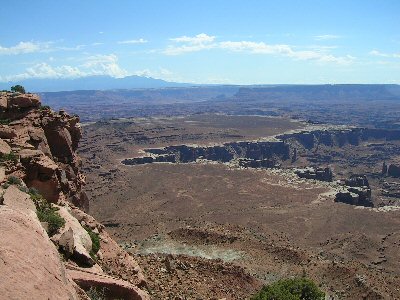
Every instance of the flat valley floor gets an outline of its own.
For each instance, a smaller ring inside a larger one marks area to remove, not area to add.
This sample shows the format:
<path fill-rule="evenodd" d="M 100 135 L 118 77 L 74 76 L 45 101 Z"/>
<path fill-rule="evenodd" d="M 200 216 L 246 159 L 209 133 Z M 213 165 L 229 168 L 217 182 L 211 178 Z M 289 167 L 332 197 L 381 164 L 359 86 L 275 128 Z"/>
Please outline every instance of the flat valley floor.
<path fill-rule="evenodd" d="M 150 292 L 155 299 L 245 299 L 257 292 L 264 283 L 269 283 L 281 278 L 306 275 L 315 281 L 328 294 L 339 299 L 400 299 L 400 210 L 389 210 L 354 206 L 335 202 L 331 183 L 298 178 L 290 169 L 266 169 L 240 168 L 227 163 L 197 161 L 190 163 L 156 163 L 128 166 L 121 164 L 122 159 L 143 155 L 143 149 L 185 144 L 207 145 L 232 141 L 255 140 L 294 130 L 308 128 L 308 124 L 283 118 L 259 117 L 251 116 L 196 115 L 173 118 L 126 119 L 95 123 L 84 127 L 84 136 L 79 150 L 87 180 L 87 191 L 91 200 L 90 213 L 107 227 L 108 232 L 135 256 L 148 278 Z"/>

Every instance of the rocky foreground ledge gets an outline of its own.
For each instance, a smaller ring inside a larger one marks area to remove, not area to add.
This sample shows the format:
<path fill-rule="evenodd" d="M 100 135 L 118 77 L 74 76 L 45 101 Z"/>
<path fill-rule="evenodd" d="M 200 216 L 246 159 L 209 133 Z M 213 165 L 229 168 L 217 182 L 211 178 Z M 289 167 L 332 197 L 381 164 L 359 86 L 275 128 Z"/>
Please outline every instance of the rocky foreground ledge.
<path fill-rule="evenodd" d="M 146 283 L 142 271 L 135 260 L 127 253 L 108 235 L 103 226 L 87 213 L 90 201 L 82 189 L 86 180 L 80 169 L 80 159 L 75 152 L 81 137 L 81 130 L 78 117 L 69 115 L 62 111 L 57 113 L 42 105 L 37 95 L 6 92 L 0 92 L 0 99 L 0 279 L 0 294 L 6 299 L 89 299 L 91 293 L 103 293 L 107 298 L 130 299 L 150 299 L 145 289 Z"/>

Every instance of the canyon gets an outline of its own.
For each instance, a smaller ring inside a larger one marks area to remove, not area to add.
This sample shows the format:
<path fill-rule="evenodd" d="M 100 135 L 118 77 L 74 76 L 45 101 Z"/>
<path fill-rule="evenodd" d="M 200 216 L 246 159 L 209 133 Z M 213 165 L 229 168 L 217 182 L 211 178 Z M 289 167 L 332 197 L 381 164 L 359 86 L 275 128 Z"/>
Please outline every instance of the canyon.
<path fill-rule="evenodd" d="M 170 107 L 186 107 L 168 117 L 154 110 L 151 115 L 81 122 L 80 118 L 61 109 L 57 112 L 42 104 L 38 95 L 2 92 L 0 96 L 0 178 L 1 182 L 0 225 L 4 236 L 0 244 L 2 282 L 0 288 L 8 298 L 40 298 L 91 299 L 93 293 L 103 293 L 106 299 L 248 299 L 264 286 L 283 278 L 308 276 L 332 299 L 400 299 L 399 259 L 400 165 L 400 131 L 395 125 L 383 126 L 382 115 L 371 121 L 361 110 L 354 123 L 328 124 L 294 116 L 275 107 L 273 113 L 255 115 L 230 113 L 220 107 L 228 97 L 253 99 L 249 107 L 257 108 L 255 101 L 266 91 L 226 88 L 227 97 L 221 97 L 204 113 L 197 109 L 210 104 L 210 98 L 202 103 L 190 100 L 183 104 L 165 103 Z M 50 211 L 63 220 L 57 229 L 50 219 L 44 220 L 42 214 Z M 200 87 L 198 93 L 212 98 L 219 93 L 217 88 L 202 92 Z M 377 111 L 393 100 L 388 96 Z M 178 92 L 160 91 L 175 98 Z M 94 120 L 84 115 L 84 120 Z"/>
<path fill-rule="evenodd" d="M 395 129 L 364 128 L 355 126 L 315 124 L 283 117 L 241 116 L 218 114 L 197 114 L 174 117 L 129 118 L 104 121 L 86 125 L 79 152 L 83 160 L 83 169 L 88 175 L 88 182 L 85 189 L 92 200 L 91 213 L 103 223 L 110 232 L 144 267 L 151 279 L 150 288 L 154 298 L 187 297 L 242 299 L 258 289 L 261 284 L 304 273 L 318 283 L 331 297 L 360 299 L 364 297 L 374 299 L 397 297 L 397 258 L 399 199 L 395 197 L 398 179 L 382 171 L 382 165 L 397 165 L 399 157 L 399 132 Z M 244 272 L 233 276 L 233 266 Z M 239 282 L 232 279 L 239 276 Z"/>

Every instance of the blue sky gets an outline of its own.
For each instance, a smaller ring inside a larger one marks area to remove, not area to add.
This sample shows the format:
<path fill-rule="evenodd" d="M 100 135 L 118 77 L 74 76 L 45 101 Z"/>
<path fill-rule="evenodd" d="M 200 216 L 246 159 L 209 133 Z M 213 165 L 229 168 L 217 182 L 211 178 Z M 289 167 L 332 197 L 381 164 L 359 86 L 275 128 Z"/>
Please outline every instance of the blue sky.
<path fill-rule="evenodd" d="M 286 1 L 186 0 L 106 1 L 98 0 L 62 1 L 38 0 L 34 1 L 4 0 L 0 6 L 0 82 L 35 77 L 41 78 L 76 77 L 94 75 L 110 75 L 116 77 L 140 75 L 181 82 L 249 84 L 300 83 L 400 83 L 400 0 L 354 0 Z"/>

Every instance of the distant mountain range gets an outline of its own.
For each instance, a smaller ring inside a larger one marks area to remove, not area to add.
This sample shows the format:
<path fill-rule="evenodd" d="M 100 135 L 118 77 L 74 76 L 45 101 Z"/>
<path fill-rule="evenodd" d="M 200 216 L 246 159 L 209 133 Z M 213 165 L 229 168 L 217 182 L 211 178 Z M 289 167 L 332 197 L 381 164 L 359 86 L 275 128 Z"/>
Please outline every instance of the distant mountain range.
<path fill-rule="evenodd" d="M 0 82 L 0 90 L 6 89 L 9 90 L 11 86 L 18 84 L 24 86 L 27 91 L 32 92 L 50 92 L 65 91 L 88 90 L 100 90 L 123 89 L 150 88 L 177 87 L 185 87 L 193 85 L 191 84 L 170 82 L 159 79 L 155 79 L 150 77 L 134 76 L 129 76 L 122 78 L 116 78 L 109 76 L 90 76 L 71 79 L 60 78 L 52 79 L 47 78 L 39 79 L 29 79 L 12 82 Z"/>

